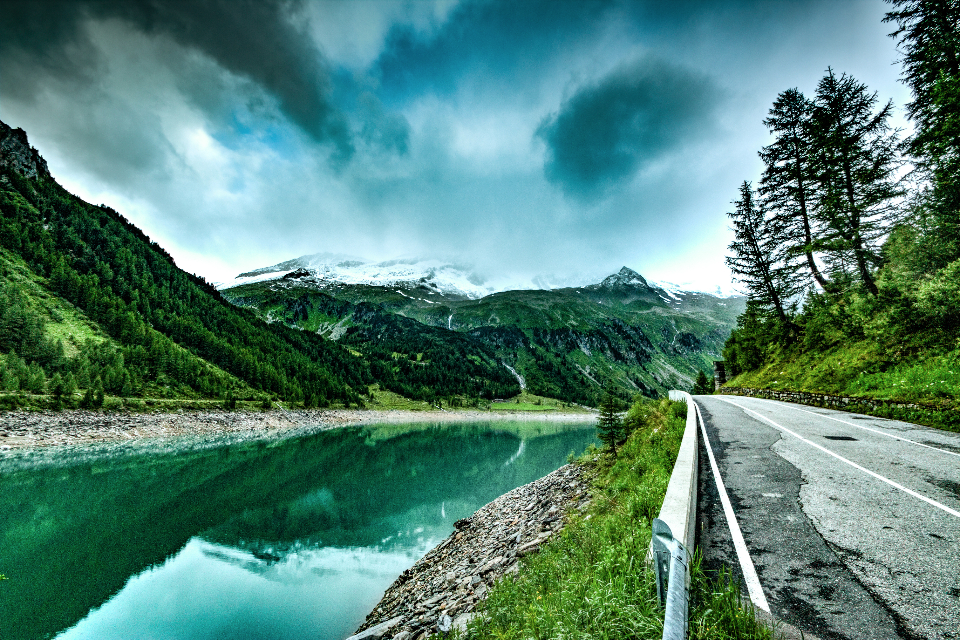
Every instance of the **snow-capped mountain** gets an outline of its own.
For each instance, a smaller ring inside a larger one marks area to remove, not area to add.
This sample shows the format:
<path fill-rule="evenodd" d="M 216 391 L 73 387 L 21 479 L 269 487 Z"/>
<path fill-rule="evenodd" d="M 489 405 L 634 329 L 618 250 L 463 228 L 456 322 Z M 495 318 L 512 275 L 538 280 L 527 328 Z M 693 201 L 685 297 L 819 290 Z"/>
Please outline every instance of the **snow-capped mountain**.
<path fill-rule="evenodd" d="M 623 265 L 620 271 L 605 278 L 600 284 L 601 287 L 615 287 L 636 286 L 650 288 L 648 282 L 637 272 Z"/>
<path fill-rule="evenodd" d="M 677 294 L 701 291 L 691 285 L 649 281 L 632 269 L 625 266 L 618 272 L 607 277 L 598 283 L 596 278 L 589 276 L 559 278 L 552 276 L 539 275 L 529 280 L 515 279 L 492 280 L 480 274 L 470 266 L 442 260 L 411 257 L 375 262 L 344 254 L 319 253 L 304 256 L 240 274 L 231 280 L 217 283 L 217 288 L 224 289 L 251 283 L 294 278 L 321 286 L 341 284 L 392 287 L 403 289 L 417 288 L 437 294 L 477 299 L 494 293 L 511 290 L 549 290 L 570 287 L 597 286 L 608 287 L 637 287 L 662 290 L 666 298 L 676 299 Z M 728 297 L 738 295 L 731 291 L 723 291 L 718 287 L 715 291 L 705 293 L 718 297 Z"/>
<path fill-rule="evenodd" d="M 744 294 L 736 290 L 735 286 L 733 283 L 723 286 L 717 286 L 712 289 L 689 282 L 683 283 L 675 283 L 667 281 L 648 281 L 648 284 L 652 287 L 658 288 L 672 294 L 687 293 L 705 293 L 718 298 L 724 298 L 743 297 Z"/>
<path fill-rule="evenodd" d="M 473 298 L 479 298 L 501 290 L 487 283 L 485 279 L 468 267 L 434 259 L 404 258 L 372 263 L 356 257 L 341 254 L 320 253 L 301 257 L 271 266 L 240 274 L 233 280 L 216 284 L 220 289 L 281 278 L 294 271 L 298 279 L 308 278 L 320 284 L 335 283 L 392 287 L 424 287 L 436 293 Z"/>

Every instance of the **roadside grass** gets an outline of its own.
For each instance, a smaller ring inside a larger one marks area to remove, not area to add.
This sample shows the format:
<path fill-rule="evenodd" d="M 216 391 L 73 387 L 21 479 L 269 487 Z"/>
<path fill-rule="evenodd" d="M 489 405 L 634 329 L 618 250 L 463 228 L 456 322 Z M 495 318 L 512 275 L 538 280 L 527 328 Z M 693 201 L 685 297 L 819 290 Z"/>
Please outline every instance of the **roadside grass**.
<path fill-rule="evenodd" d="M 520 572 L 497 583 L 464 634 L 464 638 L 528 639 L 563 638 L 661 638 L 664 615 L 658 604 L 653 574 L 647 563 L 652 520 L 658 515 L 684 430 L 686 406 L 663 400 L 654 402 L 647 419 L 630 436 L 615 459 L 608 450 L 590 447 L 577 463 L 586 466 L 593 479 L 593 499 L 585 513 L 574 515 L 560 534 L 535 555 L 525 558 Z M 690 638 L 773 638 L 772 630 L 757 622 L 748 605 L 742 605 L 738 590 L 729 580 L 714 582 L 705 577 L 696 562 L 693 577 Z"/>
<path fill-rule="evenodd" d="M 918 404 L 919 409 L 892 405 L 876 408 L 863 404 L 853 403 L 848 410 L 902 420 L 960 432 L 958 413 L 960 406 L 960 349 L 933 356 L 892 361 L 896 356 L 886 352 L 876 343 L 863 341 L 832 348 L 821 353 L 783 356 L 756 370 L 741 374 L 728 381 L 725 386 L 827 394 L 885 402 Z"/>
<path fill-rule="evenodd" d="M 960 349 L 916 363 L 904 364 L 887 371 L 874 373 L 861 373 L 847 385 L 851 393 L 872 397 L 918 401 L 934 399 L 960 400 Z"/>

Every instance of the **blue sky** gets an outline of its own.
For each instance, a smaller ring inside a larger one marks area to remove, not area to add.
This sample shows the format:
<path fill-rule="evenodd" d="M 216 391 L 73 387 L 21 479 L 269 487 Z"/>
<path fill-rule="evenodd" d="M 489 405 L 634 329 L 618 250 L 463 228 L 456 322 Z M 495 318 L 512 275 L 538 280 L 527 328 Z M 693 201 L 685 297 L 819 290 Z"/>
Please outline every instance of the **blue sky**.
<path fill-rule="evenodd" d="M 213 281 L 300 255 L 328 251 L 382 260 L 402 256 L 454 258 L 496 279 L 523 285 L 539 274 L 590 281 L 627 265 L 653 279 L 692 283 L 702 289 L 730 285 L 723 259 L 730 238 L 725 214 L 741 180 L 758 178 L 761 167 L 756 151 L 769 140 L 762 121 L 778 92 L 796 86 L 809 95 L 828 66 L 853 75 L 900 108 L 910 95 L 899 80 L 896 47 L 881 19 L 889 5 L 879 0 L 714 1 L 518 0 L 353 0 L 348 2 L 280 0 L 34 0 L 4 3 L 5 21 L 0 27 L 0 119 L 27 132 L 62 184 L 89 201 L 114 206 L 169 250 L 181 266 Z"/>

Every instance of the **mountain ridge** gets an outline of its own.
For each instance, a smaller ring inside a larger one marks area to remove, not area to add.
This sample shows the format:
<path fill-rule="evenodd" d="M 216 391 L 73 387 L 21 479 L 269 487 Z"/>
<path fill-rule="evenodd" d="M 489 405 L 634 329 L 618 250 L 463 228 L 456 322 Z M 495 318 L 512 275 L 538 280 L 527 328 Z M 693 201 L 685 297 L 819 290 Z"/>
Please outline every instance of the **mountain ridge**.
<path fill-rule="evenodd" d="M 410 318 L 426 326 L 467 334 L 496 353 L 498 359 L 533 393 L 595 405 L 601 387 L 611 382 L 624 397 L 637 393 L 656 397 L 675 387 L 688 388 L 700 370 L 711 371 L 713 360 L 719 358 L 722 346 L 744 305 L 743 298 L 722 298 L 699 292 L 669 291 L 650 284 L 642 275 L 627 266 L 593 284 L 565 288 L 505 290 L 474 298 L 444 292 L 435 282 L 411 280 L 387 286 L 367 283 L 353 284 L 315 276 L 312 270 L 301 266 L 290 272 L 270 271 L 268 277 L 221 289 L 221 293 L 236 304 L 253 309 L 262 317 L 349 344 L 377 339 L 358 308 L 376 308 L 378 313 Z"/>
<path fill-rule="evenodd" d="M 310 277 L 317 283 L 394 287 L 405 289 L 427 288 L 447 296 L 459 296 L 474 299 L 511 290 L 549 290 L 584 287 L 595 285 L 634 284 L 660 289 L 668 296 L 675 292 L 704 293 L 718 297 L 739 297 L 736 293 L 724 293 L 720 286 L 711 292 L 672 283 L 649 281 L 634 270 L 626 266 L 603 279 L 592 280 L 587 276 L 559 278 L 552 276 L 538 276 L 528 279 L 502 277 L 498 280 L 482 274 L 472 266 L 456 261 L 430 257 L 403 257 L 380 261 L 372 261 L 346 254 L 318 253 L 305 255 L 268 266 L 246 271 L 229 280 L 215 283 L 217 289 L 227 289 L 242 285 L 288 277 L 296 271 L 298 277 Z"/>

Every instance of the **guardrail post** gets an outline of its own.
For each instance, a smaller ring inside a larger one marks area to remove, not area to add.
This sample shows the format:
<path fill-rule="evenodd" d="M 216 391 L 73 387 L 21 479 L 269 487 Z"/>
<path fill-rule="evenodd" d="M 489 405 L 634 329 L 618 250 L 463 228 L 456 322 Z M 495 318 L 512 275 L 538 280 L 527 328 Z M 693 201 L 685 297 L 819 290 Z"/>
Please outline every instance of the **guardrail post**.
<path fill-rule="evenodd" d="M 661 606 L 665 606 L 663 640 L 685 640 L 687 636 L 688 614 L 688 592 L 686 580 L 688 560 L 686 548 L 673 535 L 668 525 L 658 518 L 653 521 L 652 532 L 652 543 L 658 595 Z"/>

